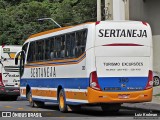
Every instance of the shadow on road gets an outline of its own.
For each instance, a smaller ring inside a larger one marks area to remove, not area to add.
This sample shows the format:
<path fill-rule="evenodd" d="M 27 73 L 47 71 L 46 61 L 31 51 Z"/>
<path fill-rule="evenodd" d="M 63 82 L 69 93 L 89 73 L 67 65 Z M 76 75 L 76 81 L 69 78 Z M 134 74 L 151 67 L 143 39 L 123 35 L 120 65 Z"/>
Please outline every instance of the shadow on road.
<path fill-rule="evenodd" d="M 0 101 L 17 101 L 17 97 L 13 96 L 1 96 L 0 99 Z"/>
<path fill-rule="evenodd" d="M 23 107 L 25 111 L 29 111 L 31 112 L 33 111 L 40 112 L 45 115 L 43 116 L 52 117 L 134 117 L 135 115 L 135 113 L 157 113 L 159 116 L 160 112 L 160 111 L 151 111 L 148 109 L 142 109 L 131 107 L 122 106 L 119 112 L 103 112 L 101 108 L 102 107 L 96 106 L 83 106 L 77 111 L 70 111 L 66 113 L 63 113 L 59 111 L 58 104 L 46 103 L 45 106 L 40 108 L 36 107 L 32 109 L 29 105 L 29 102 L 25 100 L 17 100 L 15 103 L 14 101 L 12 105 L 12 101 L 8 102 L 10 101 L 6 98 L 3 100 L 5 101 L 7 100 L 6 104 L 7 104 L 13 107 L 18 108 L 20 107 L 21 108 Z M 21 110 L 17 110 L 16 108 L 16 111 L 20 111 L 21 113 Z M 1 98 L 0 101 L 4 102 L 3 101 Z"/>
<path fill-rule="evenodd" d="M 68 117 L 108 117 L 106 116 L 111 117 L 120 117 L 124 116 L 129 117 L 134 117 L 135 115 L 135 113 L 160 113 L 157 111 L 153 111 L 138 109 L 135 108 L 135 109 L 128 107 L 122 107 L 119 112 L 115 113 L 116 112 L 103 112 L 99 106 L 88 106 L 90 107 L 86 106 L 82 107 L 80 110 L 76 111 L 70 111 L 66 113 L 61 113 L 59 110 L 58 105 L 53 105 L 47 104 L 49 105 L 46 105 L 42 108 L 45 112 L 47 109 L 48 114 L 51 114 L 56 116 L 57 117 L 61 116 Z M 48 111 L 49 110 L 51 111 Z"/>

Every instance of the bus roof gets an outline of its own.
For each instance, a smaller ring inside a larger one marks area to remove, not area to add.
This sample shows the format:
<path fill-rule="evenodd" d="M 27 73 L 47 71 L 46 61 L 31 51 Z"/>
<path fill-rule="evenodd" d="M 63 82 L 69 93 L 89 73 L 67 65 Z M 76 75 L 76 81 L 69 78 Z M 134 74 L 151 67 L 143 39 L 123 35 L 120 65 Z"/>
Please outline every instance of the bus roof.
<path fill-rule="evenodd" d="M 37 37 L 43 35 L 56 32 L 70 28 L 83 25 L 87 24 L 96 23 L 94 22 L 88 22 L 86 23 L 85 23 L 73 26 L 70 26 L 59 28 L 54 29 L 42 32 L 31 35 L 26 41 L 26 42 L 31 38 Z"/>

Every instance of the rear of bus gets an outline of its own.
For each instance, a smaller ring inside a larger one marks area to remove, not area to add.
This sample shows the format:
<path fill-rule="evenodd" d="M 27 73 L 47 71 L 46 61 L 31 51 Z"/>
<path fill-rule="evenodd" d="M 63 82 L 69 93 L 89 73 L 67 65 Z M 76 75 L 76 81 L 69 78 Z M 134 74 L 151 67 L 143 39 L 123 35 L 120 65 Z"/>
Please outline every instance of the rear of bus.
<path fill-rule="evenodd" d="M 1 64 L 0 83 L 1 83 L 0 86 L 1 86 L 0 89 L 0 96 L 9 96 L 11 99 L 16 100 L 19 95 L 20 95 L 19 86 L 20 79 L 19 72 L 19 66 L 17 65 L 15 65 L 14 59 L 16 52 L 18 52 L 21 48 L 21 46 L 7 46 L 7 45 L 1 48 Z"/>
<path fill-rule="evenodd" d="M 152 78 L 152 39 L 151 30 L 149 24 L 144 22 L 131 21 L 125 22 L 112 22 L 103 21 L 99 22 L 96 22 L 95 29 L 96 27 L 95 42 L 95 46 L 94 44 L 96 70 L 91 72 L 90 77 L 90 86 L 88 89 L 88 101 L 91 103 L 120 103 L 141 102 L 148 102 L 152 100 L 152 92 L 153 88 L 152 87 L 153 83 Z"/>

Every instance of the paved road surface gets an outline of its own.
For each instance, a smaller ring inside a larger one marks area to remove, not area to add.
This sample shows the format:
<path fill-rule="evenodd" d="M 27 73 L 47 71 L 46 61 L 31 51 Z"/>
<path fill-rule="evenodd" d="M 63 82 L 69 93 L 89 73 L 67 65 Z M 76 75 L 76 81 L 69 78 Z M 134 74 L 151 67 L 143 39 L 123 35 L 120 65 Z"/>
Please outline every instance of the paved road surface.
<path fill-rule="evenodd" d="M 20 113 L 27 112 L 31 113 L 36 112 L 36 113 L 39 112 L 43 115 L 44 115 L 48 117 L 38 118 L 24 118 L 22 119 L 25 120 L 33 120 L 31 119 L 39 120 L 43 119 L 48 120 L 58 119 L 63 120 L 61 119 L 76 120 L 74 119 L 79 120 L 88 119 L 88 120 L 92 119 L 97 120 L 103 119 L 108 120 L 131 120 L 129 119 L 133 120 L 135 116 L 135 112 L 137 114 L 141 113 L 140 114 L 146 113 L 147 114 L 151 113 L 152 114 L 160 114 L 159 107 L 157 104 L 151 104 L 147 103 L 143 104 L 135 104 L 137 105 L 131 104 L 124 104 L 121 110 L 116 115 L 115 113 L 109 114 L 102 112 L 101 108 L 97 106 L 91 107 L 86 107 L 88 106 L 82 107 L 81 111 L 75 112 L 62 113 L 58 111 L 58 106 L 54 104 L 47 103 L 45 107 L 41 108 L 31 108 L 29 105 L 28 101 L 0 101 L 0 111 L 2 112 L 6 111 L 10 112 L 17 111 Z M 0 120 L 4 120 L 8 119 L 13 120 L 18 120 L 23 118 L 1 118 L 0 119 Z M 150 106 L 151 109 L 153 105 L 153 109 L 154 108 L 157 107 L 157 109 L 156 110 L 152 110 L 147 108 L 143 109 L 144 106 Z M 52 116 L 53 117 L 49 117 L 50 116 Z M 140 108 L 142 109 L 139 109 Z"/>

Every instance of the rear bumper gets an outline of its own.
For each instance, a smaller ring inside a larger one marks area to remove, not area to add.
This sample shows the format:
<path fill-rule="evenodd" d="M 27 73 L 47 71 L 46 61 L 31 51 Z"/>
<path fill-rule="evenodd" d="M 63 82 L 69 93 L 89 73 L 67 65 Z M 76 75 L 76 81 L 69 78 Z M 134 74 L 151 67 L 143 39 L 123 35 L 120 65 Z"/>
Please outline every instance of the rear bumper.
<path fill-rule="evenodd" d="M 91 103 L 128 103 L 143 102 L 150 102 L 152 100 L 152 96 L 153 88 L 147 90 L 141 91 L 136 91 L 132 92 L 134 91 L 128 92 L 110 92 L 98 91 L 91 88 L 88 88 L 88 102 Z M 117 97 L 120 95 L 124 95 L 122 94 L 127 94 L 130 96 L 127 98 L 122 98 L 124 99 Z"/>
<path fill-rule="evenodd" d="M 0 94 L 1 96 L 5 95 L 3 96 L 8 95 L 15 95 L 19 96 L 20 95 L 20 91 L 19 87 L 0 87 Z"/>

